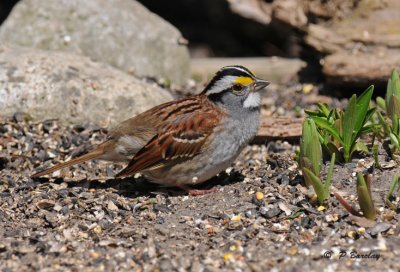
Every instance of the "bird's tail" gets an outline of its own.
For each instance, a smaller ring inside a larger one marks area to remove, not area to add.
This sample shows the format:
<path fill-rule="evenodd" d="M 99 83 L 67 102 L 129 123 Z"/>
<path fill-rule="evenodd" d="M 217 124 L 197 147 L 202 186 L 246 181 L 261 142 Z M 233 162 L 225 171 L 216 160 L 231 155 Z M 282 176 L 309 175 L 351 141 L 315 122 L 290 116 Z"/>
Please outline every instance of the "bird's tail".
<path fill-rule="evenodd" d="M 96 148 L 88 153 L 81 156 L 73 159 L 69 161 L 60 163 L 50 168 L 36 173 L 31 176 L 31 178 L 35 178 L 52 173 L 60 169 L 67 167 L 84 162 L 89 160 L 98 158 L 104 154 L 104 149 L 102 148 Z"/>

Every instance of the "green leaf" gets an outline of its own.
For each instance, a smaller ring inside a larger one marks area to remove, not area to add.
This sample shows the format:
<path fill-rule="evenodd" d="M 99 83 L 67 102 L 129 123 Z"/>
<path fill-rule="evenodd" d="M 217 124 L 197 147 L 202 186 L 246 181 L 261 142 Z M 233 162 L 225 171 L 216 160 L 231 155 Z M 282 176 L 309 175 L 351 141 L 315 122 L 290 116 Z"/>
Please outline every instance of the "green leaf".
<path fill-rule="evenodd" d="M 288 219 L 294 219 L 298 217 L 299 216 L 304 213 L 304 210 L 302 209 L 298 209 L 300 210 L 294 211 L 289 217 L 288 215 Z"/>
<path fill-rule="evenodd" d="M 331 111 L 329 108 L 327 104 L 319 103 L 317 105 L 320 111 L 321 112 L 323 113 L 326 118 L 330 113 Z"/>
<path fill-rule="evenodd" d="M 376 104 L 384 111 L 386 111 L 386 102 L 382 97 L 378 96 L 376 99 Z"/>
<path fill-rule="evenodd" d="M 393 70 L 391 76 L 391 81 L 390 79 L 392 95 L 397 96 L 395 97 L 400 97 L 400 78 L 398 72 L 395 70 Z"/>
<path fill-rule="evenodd" d="M 325 138 L 319 133 L 318 132 L 318 137 L 321 144 L 322 146 L 325 142 Z"/>
<path fill-rule="evenodd" d="M 381 169 L 381 165 L 380 165 L 378 156 L 379 146 L 378 144 L 374 144 L 372 149 L 375 165 L 376 168 Z"/>
<path fill-rule="evenodd" d="M 391 119 L 393 119 L 393 117 L 396 113 L 397 116 L 400 116 L 400 97 L 397 97 L 393 95 L 392 96 L 390 99 L 388 110 L 388 114 Z"/>
<path fill-rule="evenodd" d="M 319 112 L 308 110 L 304 110 L 306 114 L 310 116 L 311 117 L 315 116 L 320 117 L 324 117 L 323 113 L 322 113 L 318 111 Z"/>
<path fill-rule="evenodd" d="M 334 120 L 334 126 L 336 130 L 341 136 L 342 140 L 343 138 L 343 130 L 342 121 L 341 119 L 338 119 Z"/>
<path fill-rule="evenodd" d="M 300 158 L 307 158 L 311 163 L 311 167 L 301 164 L 302 167 L 306 167 L 311 169 L 317 176 L 320 174 L 322 162 L 322 151 L 319 138 L 319 134 L 317 130 L 316 126 L 314 122 L 311 118 L 307 118 L 303 124 L 302 136 L 301 140 L 300 149 Z"/>
<path fill-rule="evenodd" d="M 328 149 L 330 154 L 335 154 L 335 158 L 337 162 L 343 162 L 344 160 L 344 159 L 342 154 L 336 146 L 331 142 L 330 142 L 326 145 Z"/>
<path fill-rule="evenodd" d="M 358 134 L 360 135 L 360 136 L 365 134 L 368 133 L 374 133 L 376 132 L 376 128 L 378 128 L 381 126 L 374 124 L 364 127 L 360 130 Z"/>
<path fill-rule="evenodd" d="M 352 157 L 353 153 L 356 151 L 361 152 L 367 154 L 369 153 L 368 147 L 363 143 L 361 142 L 356 142 L 353 146 L 351 150 L 350 151 L 350 157 Z"/>
<path fill-rule="evenodd" d="M 396 114 L 394 120 L 396 124 L 396 130 L 393 130 L 393 131 L 397 136 L 399 139 L 400 131 L 400 119 L 397 118 L 397 116 Z"/>
<path fill-rule="evenodd" d="M 388 80 L 386 96 L 385 99 L 388 116 L 389 114 L 390 118 L 394 112 L 393 113 L 393 108 L 390 106 L 392 98 L 395 97 L 396 97 L 400 98 L 400 82 L 399 75 L 396 70 L 393 70 L 390 79 Z"/>
<path fill-rule="evenodd" d="M 365 144 L 361 142 L 357 142 L 354 146 L 353 151 L 357 151 L 362 152 L 368 154 L 369 152 L 368 148 Z"/>
<path fill-rule="evenodd" d="M 395 113 L 392 117 L 392 127 L 391 132 L 396 135 L 400 134 L 399 133 L 399 120 L 396 114 Z"/>
<path fill-rule="evenodd" d="M 382 125 L 378 124 L 369 124 L 371 125 L 364 126 L 359 132 L 357 136 L 359 137 L 363 135 L 374 131 L 375 129 L 380 127 Z"/>
<path fill-rule="evenodd" d="M 396 210 L 396 206 L 390 201 L 390 197 L 391 197 L 396 187 L 398 186 L 399 182 L 399 177 L 398 175 L 394 175 L 391 183 L 390 186 L 388 193 L 386 194 L 385 201 L 392 210 Z"/>
<path fill-rule="evenodd" d="M 361 173 L 357 173 L 357 191 L 358 199 L 361 211 L 363 212 L 364 216 L 365 217 L 371 220 L 375 220 L 376 215 L 376 211 L 373 202 L 371 194 L 364 177 Z"/>
<path fill-rule="evenodd" d="M 301 157 L 300 159 L 301 167 L 306 167 L 304 168 L 312 169 L 312 165 L 311 160 L 307 157 Z"/>
<path fill-rule="evenodd" d="M 387 83 L 386 93 L 385 100 L 386 104 L 386 108 L 388 108 L 390 102 L 390 98 L 393 96 L 392 85 L 392 80 L 390 77 Z M 393 72 L 392 75 L 393 77 Z"/>
<path fill-rule="evenodd" d="M 357 98 L 355 94 L 352 96 L 344 113 L 342 121 L 342 125 L 343 133 L 342 135 L 345 161 L 348 162 L 350 159 L 350 155 L 352 147 L 353 147 L 361 129 L 364 125 L 367 120 L 366 117 L 371 118 L 373 111 L 368 110 L 374 87 L 370 86 L 369 88 L 362 93 L 360 97 Z"/>
<path fill-rule="evenodd" d="M 356 112 L 354 123 L 354 127 L 353 129 L 356 133 L 352 135 L 356 135 L 360 129 L 364 126 L 365 122 L 369 120 L 375 110 L 376 109 L 372 109 L 368 110 L 373 92 L 375 86 L 371 85 L 367 90 L 362 93 L 360 97 L 357 98 L 356 109 L 355 108 Z M 354 138 L 353 141 L 355 140 Z"/>
<path fill-rule="evenodd" d="M 325 195 L 328 196 L 329 196 L 330 189 L 331 183 L 333 172 L 333 170 L 335 162 L 335 153 L 333 153 L 332 156 L 330 163 L 330 165 L 328 171 L 326 180 L 324 185 Z"/>
<path fill-rule="evenodd" d="M 341 120 L 342 132 L 343 143 L 344 155 L 345 160 L 347 163 L 350 159 L 350 150 L 352 143 L 353 135 L 356 131 L 355 128 L 356 116 L 361 113 L 356 113 L 356 107 L 357 99 L 356 95 L 353 95 L 350 99 L 348 103 L 348 105 L 343 115 Z"/>
<path fill-rule="evenodd" d="M 391 81 L 392 83 L 392 79 L 390 77 L 387 84 L 385 100 L 386 108 L 389 112 L 389 108 L 390 100 L 393 95 L 392 86 Z M 392 72 L 392 76 L 393 78 L 393 74 Z"/>
<path fill-rule="evenodd" d="M 388 123 L 386 121 L 380 112 L 376 112 L 377 114 L 379 123 L 382 127 L 384 131 L 386 137 L 387 136 L 388 136 L 390 132 L 390 127 Z"/>
<path fill-rule="evenodd" d="M 334 119 L 339 119 L 342 113 L 343 112 L 336 110 L 338 109 L 333 109 L 332 112 L 333 114 L 332 115 Z"/>
<path fill-rule="evenodd" d="M 333 137 L 343 145 L 343 143 L 342 139 L 334 126 L 325 119 L 321 117 L 311 117 L 314 121 L 317 126 L 328 131 Z"/>
<path fill-rule="evenodd" d="M 397 148 L 395 149 L 400 149 L 399 141 L 397 137 L 392 133 L 389 134 L 392 145 L 393 145 Z"/>
<path fill-rule="evenodd" d="M 313 187 L 317 195 L 317 196 L 319 203 L 323 203 L 323 202 L 327 197 L 327 195 L 325 193 L 324 186 L 321 181 L 319 177 L 318 177 L 310 170 L 306 168 L 302 168 L 302 170 L 304 177 Z"/>
<path fill-rule="evenodd" d="M 372 108 L 368 109 L 368 110 L 366 114 L 364 122 L 363 122 L 364 124 L 371 119 L 376 110 L 376 108 Z"/>
<path fill-rule="evenodd" d="M 304 168 L 311 169 L 312 167 L 311 161 L 309 159 L 305 157 L 304 157 L 300 159 L 301 165 L 300 163 L 301 168 Z M 308 178 L 305 178 L 305 183 L 307 188 L 308 187 L 312 186 L 312 184 Z"/>

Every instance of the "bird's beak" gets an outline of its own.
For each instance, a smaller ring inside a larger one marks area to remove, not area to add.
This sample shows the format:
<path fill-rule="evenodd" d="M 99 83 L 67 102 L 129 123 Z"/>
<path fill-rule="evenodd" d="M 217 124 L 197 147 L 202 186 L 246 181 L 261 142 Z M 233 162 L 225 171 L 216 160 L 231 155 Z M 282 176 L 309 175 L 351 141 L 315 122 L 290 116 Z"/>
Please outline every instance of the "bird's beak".
<path fill-rule="evenodd" d="M 270 83 L 269 81 L 258 79 L 257 79 L 252 83 L 253 87 L 252 85 L 252 90 L 250 91 L 254 92 L 259 91 L 264 88 L 268 86 Z"/>

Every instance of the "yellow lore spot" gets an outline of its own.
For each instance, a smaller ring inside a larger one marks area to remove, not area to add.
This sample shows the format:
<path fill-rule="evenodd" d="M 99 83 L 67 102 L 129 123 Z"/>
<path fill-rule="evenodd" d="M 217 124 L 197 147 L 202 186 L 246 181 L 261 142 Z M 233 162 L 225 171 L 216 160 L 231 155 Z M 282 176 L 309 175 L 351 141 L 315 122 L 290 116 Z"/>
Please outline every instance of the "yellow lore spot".
<path fill-rule="evenodd" d="M 238 77 L 235 79 L 235 83 L 238 84 L 244 85 L 248 85 L 254 82 L 253 78 L 249 77 L 242 76 L 244 77 Z"/>

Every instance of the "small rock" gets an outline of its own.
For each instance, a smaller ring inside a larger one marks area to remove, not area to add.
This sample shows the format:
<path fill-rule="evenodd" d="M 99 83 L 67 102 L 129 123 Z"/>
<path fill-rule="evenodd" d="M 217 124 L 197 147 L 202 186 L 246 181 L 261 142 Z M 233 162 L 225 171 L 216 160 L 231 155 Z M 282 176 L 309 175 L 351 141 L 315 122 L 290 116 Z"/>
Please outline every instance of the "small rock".
<path fill-rule="evenodd" d="M 55 204 L 53 208 L 53 210 L 57 211 L 57 212 L 61 211 L 63 207 L 61 205 L 57 204 Z"/>
<path fill-rule="evenodd" d="M 42 209 L 46 209 L 46 210 L 50 209 L 54 207 L 55 203 L 53 200 L 42 200 L 40 201 L 36 204 L 38 208 Z"/>
<path fill-rule="evenodd" d="M 240 214 L 238 215 L 234 215 L 231 219 L 231 221 L 240 221 L 241 219 L 241 215 Z"/>
<path fill-rule="evenodd" d="M 350 238 L 354 239 L 357 235 L 358 234 L 354 231 L 349 231 L 348 233 L 347 231 L 347 236 Z"/>
<path fill-rule="evenodd" d="M 290 180 L 289 176 L 284 174 L 284 175 L 281 176 L 280 181 L 281 184 L 286 186 L 289 185 L 290 181 Z"/>
<path fill-rule="evenodd" d="M 276 206 L 272 207 L 274 208 L 270 208 L 262 207 L 260 209 L 260 214 L 266 218 L 269 219 L 278 216 L 281 212 L 281 210 Z"/>
<path fill-rule="evenodd" d="M 98 234 L 102 233 L 103 230 L 102 230 L 101 226 L 98 225 L 94 227 L 93 230 L 94 232 Z"/>
<path fill-rule="evenodd" d="M 46 221 L 51 224 L 54 228 L 56 222 L 58 222 L 58 218 L 57 214 L 50 212 L 46 211 L 45 216 Z"/>
<path fill-rule="evenodd" d="M 168 209 L 168 206 L 161 204 L 154 204 L 153 207 L 154 212 L 162 212 L 167 213 L 171 211 L 169 207 Z"/>
<path fill-rule="evenodd" d="M 373 236 L 375 236 L 379 234 L 380 233 L 388 231 L 392 226 L 391 224 L 383 222 L 379 223 L 378 222 L 375 226 L 370 229 L 369 228 L 369 233 Z"/>
<path fill-rule="evenodd" d="M 248 218 L 255 218 L 257 215 L 257 210 L 255 209 L 249 209 L 251 210 L 247 210 L 245 213 L 245 216 Z"/>
<path fill-rule="evenodd" d="M 286 216 L 288 216 L 292 214 L 292 210 L 287 207 L 283 202 L 279 202 L 278 205 L 278 206 L 281 210 L 285 212 Z"/>
<path fill-rule="evenodd" d="M 263 206 L 264 204 L 264 200 L 263 202 L 264 196 L 264 194 L 260 192 L 257 192 L 253 195 L 252 200 L 253 204 L 257 205 L 258 206 Z"/>
<path fill-rule="evenodd" d="M 339 217 L 339 215 L 337 214 L 329 214 L 325 216 L 326 221 L 329 223 L 338 221 Z"/>
<path fill-rule="evenodd" d="M 101 255 L 101 253 L 94 251 L 90 252 L 89 254 L 91 258 L 95 258 L 95 259 L 100 257 Z"/>
<path fill-rule="evenodd" d="M 264 196 L 265 195 L 261 192 L 256 192 L 255 195 L 256 200 L 260 201 L 263 200 Z"/>
<path fill-rule="evenodd" d="M 114 202 L 110 200 L 107 205 L 107 209 L 113 211 L 118 211 L 119 209 L 114 203 Z"/>

